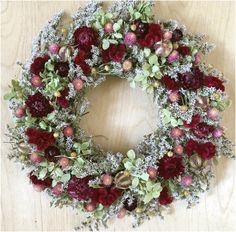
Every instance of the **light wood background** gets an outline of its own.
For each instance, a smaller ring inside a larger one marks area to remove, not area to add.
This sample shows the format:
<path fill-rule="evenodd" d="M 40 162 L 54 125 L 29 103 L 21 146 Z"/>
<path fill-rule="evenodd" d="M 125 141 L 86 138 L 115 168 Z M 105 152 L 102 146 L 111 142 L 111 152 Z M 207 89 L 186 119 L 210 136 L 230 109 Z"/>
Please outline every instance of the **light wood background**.
<path fill-rule="evenodd" d="M 110 79 L 88 95 L 91 102 L 91 112 L 83 121 L 84 128 L 93 135 L 103 135 L 109 138 L 98 137 L 97 140 L 108 150 L 125 151 L 141 140 L 143 135 L 153 130 L 158 119 L 157 114 L 152 104 L 152 98 L 138 89 L 134 90 L 130 89 L 128 83 L 119 79 L 109 78 Z M 3 143 L 6 139 L 4 135 L 6 124 L 12 124 L 11 115 L 7 108 L 7 103 L 2 101 L 1 106 L 1 206 L 2 214 L 1 231 L 70 231 L 82 221 L 83 215 L 78 215 L 70 209 L 55 209 L 49 207 L 50 198 L 46 194 L 35 192 L 29 183 L 25 172 L 20 171 L 20 166 L 13 163 L 6 158 L 9 146 Z M 199 1 L 191 2 L 157 2 L 155 9 L 156 16 L 163 19 L 174 18 L 185 24 L 190 31 L 207 33 L 210 41 L 214 42 L 217 46 L 213 53 L 209 56 L 208 61 L 224 72 L 229 81 L 226 88 L 233 103 L 224 115 L 224 124 L 227 128 L 227 136 L 234 141 L 235 115 L 234 101 L 235 55 L 235 28 L 234 17 L 235 13 L 234 2 L 203 2 Z M 185 209 L 186 205 L 181 202 L 176 202 L 164 221 L 156 218 L 144 223 L 138 230 L 143 231 L 235 231 L 236 210 L 235 189 L 235 162 L 230 160 L 222 159 L 215 171 L 216 175 L 209 193 L 203 195 L 200 204 L 189 210 Z M 73 13 L 81 5 L 86 2 L 73 1 L 30 1 L 16 2 L 1 2 L 1 82 L 2 96 L 7 90 L 7 86 L 11 78 L 16 78 L 20 70 L 15 64 L 17 60 L 23 61 L 28 57 L 32 39 L 44 25 L 49 18 L 61 9 L 65 9 L 67 14 Z M 117 219 L 111 222 L 108 231 L 132 231 L 129 217 L 121 221 Z"/>

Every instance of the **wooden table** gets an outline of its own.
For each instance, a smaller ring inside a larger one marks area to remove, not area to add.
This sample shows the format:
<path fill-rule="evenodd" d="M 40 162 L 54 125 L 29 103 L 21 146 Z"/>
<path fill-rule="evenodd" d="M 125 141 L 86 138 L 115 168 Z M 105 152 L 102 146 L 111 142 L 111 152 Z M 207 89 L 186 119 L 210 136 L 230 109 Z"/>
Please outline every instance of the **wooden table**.
<path fill-rule="evenodd" d="M 124 151 L 133 146 L 141 140 L 143 135 L 154 130 L 157 115 L 151 101 L 151 96 L 148 96 L 139 89 L 131 90 L 128 83 L 119 79 L 109 78 L 110 79 L 88 95 L 91 102 L 91 112 L 83 121 L 84 128 L 93 135 L 101 134 L 109 138 L 100 137 L 96 138 L 107 150 Z M 35 192 L 28 182 L 26 171 L 22 172 L 20 167 L 7 159 L 9 146 L 2 142 L 6 140 L 4 136 L 6 124 L 11 124 L 11 114 L 8 110 L 6 102 L 1 102 L 1 111 L 2 146 L 1 155 L 1 187 L 2 231 L 28 230 L 35 231 L 65 231 L 72 230 L 74 226 L 79 224 L 84 216 L 78 215 L 70 209 L 55 209 L 49 207 L 50 198 L 46 194 Z M 211 191 L 202 196 L 201 203 L 197 206 L 189 210 L 186 209 L 186 204 L 181 202 L 174 203 L 172 208 L 166 216 L 164 221 L 156 218 L 143 224 L 139 231 L 216 231 L 235 230 L 236 201 L 235 196 L 235 161 L 223 159 L 215 169 L 216 177 L 213 182 Z M 209 40 L 218 46 L 208 57 L 208 61 L 224 72 L 229 82 L 225 87 L 231 99 L 234 99 L 235 55 L 234 2 L 203 2 L 197 1 L 195 2 L 156 2 L 155 13 L 158 18 L 165 19 L 173 18 L 183 22 L 191 32 L 202 32 L 209 35 Z M 44 25 L 49 18 L 61 9 L 65 10 L 68 15 L 76 11 L 79 6 L 86 2 L 72 2 L 38 1 L 20 2 L 1 2 L 1 40 L 2 44 L 1 77 L 2 95 L 6 92 L 11 78 L 17 78 L 20 71 L 19 67 L 15 64 L 17 60 L 23 61 L 29 56 L 32 39 Z M 227 133 L 228 137 L 234 140 L 235 114 L 234 102 L 225 112 L 223 124 L 228 128 Z M 123 231 L 132 230 L 129 217 L 122 221 L 116 220 L 111 221 L 109 231 Z"/>

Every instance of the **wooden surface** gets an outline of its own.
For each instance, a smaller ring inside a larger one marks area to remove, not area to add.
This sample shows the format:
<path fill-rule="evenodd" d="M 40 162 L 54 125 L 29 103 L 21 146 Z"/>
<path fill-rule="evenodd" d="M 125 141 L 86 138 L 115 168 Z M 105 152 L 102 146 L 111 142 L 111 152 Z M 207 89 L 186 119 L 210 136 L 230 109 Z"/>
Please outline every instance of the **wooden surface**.
<path fill-rule="evenodd" d="M 127 82 L 112 78 L 88 95 L 91 102 L 91 112 L 83 121 L 84 128 L 90 133 L 97 135 L 101 134 L 109 138 L 109 140 L 98 136 L 97 140 L 108 150 L 125 151 L 141 140 L 143 135 L 153 130 L 158 119 L 157 114 L 151 102 L 151 97 L 142 92 L 138 89 L 134 90 L 130 89 Z M 9 161 L 6 157 L 9 147 L 5 142 L 4 133 L 6 124 L 11 123 L 11 116 L 6 103 L 1 102 L 1 127 L 2 131 L 1 140 L 1 206 L 2 212 L 1 231 L 67 231 L 72 230 L 74 226 L 79 224 L 83 216 L 77 214 L 70 209 L 55 209 L 49 207 L 50 198 L 46 194 L 35 192 L 29 183 L 25 172 L 20 171 L 20 166 Z M 235 192 L 235 162 L 230 160 L 222 159 L 215 171 L 216 177 L 213 182 L 211 191 L 203 196 L 199 205 L 187 211 L 185 203 L 175 202 L 172 209 L 163 222 L 157 217 L 145 223 L 138 230 L 143 231 L 224 231 L 235 230 L 236 207 Z M 234 99 L 235 55 L 234 6 L 234 2 L 157 2 L 154 13 L 160 18 L 167 19 L 172 18 L 181 21 L 190 31 L 208 33 L 210 41 L 214 42 L 217 46 L 214 52 L 209 56 L 208 61 L 224 72 L 229 81 L 226 87 L 231 99 Z M 85 2 L 26 1 L 22 2 L 1 2 L 1 77 L 2 95 L 6 92 L 10 79 L 16 77 L 20 70 L 14 63 L 18 60 L 23 61 L 28 57 L 32 39 L 44 25 L 50 17 L 61 9 L 65 9 L 66 13 L 72 13 Z M 234 140 L 234 123 L 235 111 L 234 100 L 232 105 L 224 114 L 224 124 L 227 128 L 228 137 Z M 117 219 L 110 223 L 109 231 L 132 231 L 129 217 L 121 222 Z M 108 118 L 108 112 L 112 112 Z"/>

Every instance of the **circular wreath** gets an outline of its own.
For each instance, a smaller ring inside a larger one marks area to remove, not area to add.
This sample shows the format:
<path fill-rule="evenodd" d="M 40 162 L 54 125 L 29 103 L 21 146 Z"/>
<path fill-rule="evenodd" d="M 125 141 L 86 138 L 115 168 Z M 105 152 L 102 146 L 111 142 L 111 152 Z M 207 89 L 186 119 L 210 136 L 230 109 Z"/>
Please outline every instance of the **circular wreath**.
<path fill-rule="evenodd" d="M 189 207 L 198 202 L 200 193 L 209 189 L 210 180 L 213 176 L 212 169 L 212 161 L 216 160 L 222 155 L 232 158 L 231 143 L 225 136 L 224 131 L 220 124 L 220 111 L 224 111 L 228 103 L 224 85 L 223 74 L 204 62 L 201 57 L 214 47 L 204 41 L 204 36 L 187 33 L 184 28 L 175 21 L 154 21 L 152 14 L 152 6 L 151 2 L 129 1 L 122 2 L 118 1 L 109 10 L 104 11 L 99 3 L 92 2 L 75 14 L 68 30 L 60 26 L 62 12 L 52 18 L 34 41 L 31 57 L 26 64 L 19 63 L 22 68 L 22 77 L 18 80 L 12 80 L 11 91 L 5 97 L 14 113 L 15 126 L 9 129 L 9 136 L 13 149 L 9 157 L 21 162 L 24 167 L 30 167 L 29 179 L 37 191 L 46 190 L 52 197 L 52 205 L 61 207 L 69 205 L 88 213 L 88 219 L 81 225 L 98 228 L 98 223 L 106 224 L 107 220 L 114 215 L 122 219 L 126 214 L 134 216 L 134 226 L 137 226 L 152 215 L 162 215 L 162 211 L 175 200 L 184 199 Z M 88 111 L 87 90 L 95 87 L 111 75 L 129 80 L 131 86 L 139 85 L 147 92 L 154 95 L 154 104 L 160 108 L 160 123 L 154 132 L 144 137 L 142 142 L 126 154 L 107 152 L 93 142 L 93 137 L 87 135 L 80 127 L 80 120 Z"/>

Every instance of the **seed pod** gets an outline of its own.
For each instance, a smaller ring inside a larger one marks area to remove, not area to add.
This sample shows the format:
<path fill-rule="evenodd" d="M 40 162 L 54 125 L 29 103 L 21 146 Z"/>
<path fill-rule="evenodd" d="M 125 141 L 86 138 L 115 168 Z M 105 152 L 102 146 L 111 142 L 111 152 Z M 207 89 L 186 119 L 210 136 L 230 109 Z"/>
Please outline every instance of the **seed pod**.
<path fill-rule="evenodd" d="M 64 46 L 60 48 L 59 53 L 58 53 L 60 57 L 63 62 L 67 62 L 72 53 L 72 47 L 68 46 Z"/>
<path fill-rule="evenodd" d="M 132 181 L 131 182 L 131 178 L 130 176 L 126 174 L 122 171 L 122 172 L 117 173 L 114 179 L 114 182 L 117 188 L 122 189 L 126 189 L 130 186 Z"/>
<path fill-rule="evenodd" d="M 191 156 L 190 159 L 190 163 L 191 167 L 198 169 L 202 167 L 204 162 L 200 156 L 196 154 L 195 154 Z"/>
<path fill-rule="evenodd" d="M 27 144 L 22 141 L 23 142 L 19 142 L 18 145 L 18 150 L 20 153 L 24 153 L 25 154 L 29 153 L 30 149 L 28 148 Z"/>

